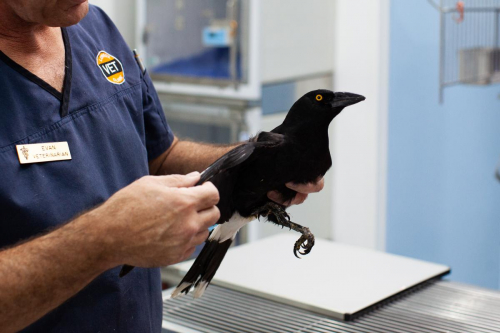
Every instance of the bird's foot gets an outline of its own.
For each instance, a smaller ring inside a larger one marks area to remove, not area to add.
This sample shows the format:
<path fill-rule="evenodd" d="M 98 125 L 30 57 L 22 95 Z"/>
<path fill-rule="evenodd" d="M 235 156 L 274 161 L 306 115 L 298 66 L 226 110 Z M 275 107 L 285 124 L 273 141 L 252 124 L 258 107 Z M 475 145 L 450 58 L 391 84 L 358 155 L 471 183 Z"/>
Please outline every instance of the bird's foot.
<path fill-rule="evenodd" d="M 307 255 L 311 250 L 314 245 L 315 241 L 314 235 L 310 232 L 309 228 L 300 225 L 291 221 L 290 222 L 290 217 L 285 210 L 285 206 L 273 202 L 269 202 L 265 205 L 253 213 L 256 215 L 267 217 L 268 221 L 283 227 L 287 227 L 291 230 L 297 231 L 303 235 L 296 241 L 293 249 L 294 255 L 299 258 L 298 254 L 303 255 Z"/>
<path fill-rule="evenodd" d="M 301 236 L 295 243 L 293 251 L 295 256 L 300 259 L 301 258 L 297 255 L 297 251 L 300 255 L 307 255 L 311 250 L 314 245 L 315 241 L 315 237 L 314 236 L 307 227 L 302 227 L 302 234 Z M 302 251 L 300 250 L 303 249 Z"/>
<path fill-rule="evenodd" d="M 290 217 L 288 213 L 286 211 L 284 206 L 274 202 L 267 202 L 266 205 L 255 211 L 252 215 L 254 215 L 268 217 L 273 214 L 280 222 L 283 221 L 290 221 Z"/>

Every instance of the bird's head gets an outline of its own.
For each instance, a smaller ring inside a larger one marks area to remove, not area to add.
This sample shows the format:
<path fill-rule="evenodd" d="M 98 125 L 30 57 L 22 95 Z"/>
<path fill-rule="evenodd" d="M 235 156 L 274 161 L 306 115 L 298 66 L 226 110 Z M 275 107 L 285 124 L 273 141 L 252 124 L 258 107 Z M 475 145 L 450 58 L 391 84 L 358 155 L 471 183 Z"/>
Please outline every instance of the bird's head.
<path fill-rule="evenodd" d="M 320 89 L 309 92 L 299 99 L 298 102 L 304 106 L 311 112 L 320 114 L 332 119 L 342 111 L 346 107 L 365 100 L 365 97 L 360 95 L 344 92 L 332 92 L 334 91 Z"/>
<path fill-rule="evenodd" d="M 319 89 L 307 93 L 294 103 L 287 116 L 291 120 L 294 122 L 298 122 L 310 119 L 311 120 L 325 122 L 329 123 L 334 118 L 346 107 L 365 100 L 365 97 L 360 95 L 344 92 L 334 92 L 329 90 Z"/>

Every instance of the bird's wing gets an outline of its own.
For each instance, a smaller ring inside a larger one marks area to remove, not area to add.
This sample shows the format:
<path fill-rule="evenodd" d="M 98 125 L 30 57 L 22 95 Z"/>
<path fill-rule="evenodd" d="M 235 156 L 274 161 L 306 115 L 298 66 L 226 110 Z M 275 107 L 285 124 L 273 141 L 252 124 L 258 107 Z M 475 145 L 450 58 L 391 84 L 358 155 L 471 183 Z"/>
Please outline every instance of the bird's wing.
<path fill-rule="evenodd" d="M 221 157 L 202 172 L 200 179 L 197 185 L 203 184 L 205 182 L 210 180 L 215 176 L 225 171 L 241 164 L 247 160 L 253 154 L 256 149 L 276 147 L 284 142 L 284 136 L 280 134 L 268 132 L 261 132 L 256 137 L 245 143 L 236 147 Z"/>
<path fill-rule="evenodd" d="M 264 146 L 273 147 L 277 146 L 283 143 L 286 137 L 282 134 L 273 132 L 264 132 L 264 131 L 259 133 L 256 137 L 256 141 L 264 145 Z"/>
<path fill-rule="evenodd" d="M 240 164 L 246 160 L 251 156 L 256 146 L 249 142 L 241 145 L 233 149 L 221 157 L 217 160 L 201 173 L 201 177 L 197 185 L 203 184 L 204 182 L 208 181 L 218 174 L 226 170 L 234 167 Z"/>

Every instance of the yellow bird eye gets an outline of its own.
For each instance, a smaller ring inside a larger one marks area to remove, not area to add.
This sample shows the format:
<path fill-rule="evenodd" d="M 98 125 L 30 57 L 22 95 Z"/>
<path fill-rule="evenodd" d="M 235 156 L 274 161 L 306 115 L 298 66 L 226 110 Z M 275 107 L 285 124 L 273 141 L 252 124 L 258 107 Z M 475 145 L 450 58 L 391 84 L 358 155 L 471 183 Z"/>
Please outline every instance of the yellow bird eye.
<path fill-rule="evenodd" d="M 318 101 L 322 101 L 323 97 L 323 96 L 319 94 L 316 96 L 316 100 Z"/>

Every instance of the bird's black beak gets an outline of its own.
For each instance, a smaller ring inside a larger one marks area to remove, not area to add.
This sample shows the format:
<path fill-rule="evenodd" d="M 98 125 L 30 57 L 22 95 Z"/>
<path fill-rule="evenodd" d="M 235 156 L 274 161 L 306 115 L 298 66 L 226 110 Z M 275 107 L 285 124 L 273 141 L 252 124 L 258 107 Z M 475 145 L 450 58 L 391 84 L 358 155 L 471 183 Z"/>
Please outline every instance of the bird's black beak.
<path fill-rule="evenodd" d="M 341 92 L 336 92 L 334 98 L 331 103 L 332 108 L 343 107 L 344 107 L 355 104 L 364 100 L 365 100 L 365 97 L 363 96 L 351 93 Z"/>

